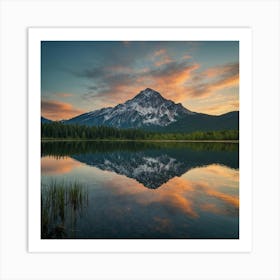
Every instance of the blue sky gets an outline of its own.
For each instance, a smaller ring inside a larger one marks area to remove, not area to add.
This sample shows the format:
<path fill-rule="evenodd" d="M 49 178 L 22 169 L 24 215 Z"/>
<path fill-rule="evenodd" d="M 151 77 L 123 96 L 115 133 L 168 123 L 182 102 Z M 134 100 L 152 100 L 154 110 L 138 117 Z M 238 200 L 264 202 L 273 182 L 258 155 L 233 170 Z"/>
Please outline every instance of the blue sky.
<path fill-rule="evenodd" d="M 165 98 L 181 103 L 189 110 L 217 115 L 239 109 L 239 41 L 233 41 L 105 41 L 42 41 L 41 46 L 41 83 L 42 115 L 53 120 L 66 119 L 82 113 L 95 110 L 103 107 L 114 106 L 132 98 L 142 90 L 149 87 L 160 92 Z"/>

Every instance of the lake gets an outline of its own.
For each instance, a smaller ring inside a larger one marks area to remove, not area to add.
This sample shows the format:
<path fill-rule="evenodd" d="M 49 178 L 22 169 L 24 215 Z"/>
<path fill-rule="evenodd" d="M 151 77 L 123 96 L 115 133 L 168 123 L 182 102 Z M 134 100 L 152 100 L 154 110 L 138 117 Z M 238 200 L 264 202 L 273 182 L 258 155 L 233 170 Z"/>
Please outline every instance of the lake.
<path fill-rule="evenodd" d="M 99 142 L 93 141 L 42 141 L 41 148 L 41 239 L 56 239 L 60 238 L 71 239 L 165 239 L 239 239 L 239 145 L 232 143 L 136 142 L 116 141 L 112 142 L 108 141 Z"/>

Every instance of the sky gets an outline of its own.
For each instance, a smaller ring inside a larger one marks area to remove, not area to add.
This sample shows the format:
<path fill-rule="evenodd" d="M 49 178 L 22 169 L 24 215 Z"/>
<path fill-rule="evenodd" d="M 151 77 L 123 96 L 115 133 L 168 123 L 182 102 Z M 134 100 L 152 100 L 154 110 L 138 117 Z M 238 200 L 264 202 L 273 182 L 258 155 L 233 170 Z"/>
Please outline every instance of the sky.
<path fill-rule="evenodd" d="M 41 112 L 44 117 L 53 120 L 69 119 L 80 114 L 102 108 L 115 106 L 132 98 L 146 88 L 151 88 L 159 92 L 164 98 L 172 100 L 177 103 L 181 103 L 188 109 L 192 111 L 214 115 L 219 115 L 227 112 L 239 110 L 239 41 L 234 41 L 41 41 Z"/>

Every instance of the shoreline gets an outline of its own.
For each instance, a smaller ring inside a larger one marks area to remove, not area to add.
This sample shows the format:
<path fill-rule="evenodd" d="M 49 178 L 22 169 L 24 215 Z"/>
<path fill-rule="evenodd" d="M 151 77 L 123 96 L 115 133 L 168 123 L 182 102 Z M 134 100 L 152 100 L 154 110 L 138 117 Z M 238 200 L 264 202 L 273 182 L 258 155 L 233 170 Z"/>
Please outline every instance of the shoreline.
<path fill-rule="evenodd" d="M 142 139 L 134 139 L 136 140 L 128 139 L 64 139 L 45 138 L 41 139 L 41 142 L 157 142 L 161 143 L 166 142 L 175 142 L 180 143 L 178 142 L 185 143 L 233 143 L 238 144 L 240 140 L 177 140 L 153 139 L 148 139 L 150 140 Z"/>

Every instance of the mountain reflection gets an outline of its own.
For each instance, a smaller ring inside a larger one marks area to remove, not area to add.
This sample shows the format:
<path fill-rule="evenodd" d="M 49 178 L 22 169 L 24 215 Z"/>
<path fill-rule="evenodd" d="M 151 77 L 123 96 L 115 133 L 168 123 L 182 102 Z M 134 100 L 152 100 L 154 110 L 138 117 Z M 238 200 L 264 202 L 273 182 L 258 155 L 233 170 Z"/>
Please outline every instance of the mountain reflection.
<path fill-rule="evenodd" d="M 42 142 L 42 156 L 50 156 L 61 157 L 68 156 L 78 161 L 87 165 L 96 167 L 102 170 L 114 172 L 136 180 L 147 188 L 156 189 L 175 177 L 179 177 L 188 171 L 197 167 L 201 167 L 216 164 L 227 166 L 231 168 L 239 169 L 238 144 L 208 143 L 178 143 L 168 142 L 164 143 L 138 142 L 93 142 L 95 141 L 75 142 L 68 141 L 66 142 Z"/>

